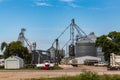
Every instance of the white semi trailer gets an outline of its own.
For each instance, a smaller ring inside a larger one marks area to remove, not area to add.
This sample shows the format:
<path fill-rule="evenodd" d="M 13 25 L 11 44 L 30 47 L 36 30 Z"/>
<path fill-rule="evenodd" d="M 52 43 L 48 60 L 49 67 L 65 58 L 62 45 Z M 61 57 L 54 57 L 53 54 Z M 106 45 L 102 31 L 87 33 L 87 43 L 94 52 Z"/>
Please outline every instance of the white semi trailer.
<path fill-rule="evenodd" d="M 113 53 L 111 53 L 110 58 L 110 65 L 108 69 L 111 70 L 120 70 L 120 55 L 117 55 Z"/>

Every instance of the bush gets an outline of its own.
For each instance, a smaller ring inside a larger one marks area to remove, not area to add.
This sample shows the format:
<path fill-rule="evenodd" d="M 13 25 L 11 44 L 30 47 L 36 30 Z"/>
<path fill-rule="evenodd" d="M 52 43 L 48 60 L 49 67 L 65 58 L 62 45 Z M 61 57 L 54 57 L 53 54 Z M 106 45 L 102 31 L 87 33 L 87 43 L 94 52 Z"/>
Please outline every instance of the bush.
<path fill-rule="evenodd" d="M 101 77 L 100 80 L 120 80 L 120 75 L 105 75 L 107 74 L 99 76 Z"/>
<path fill-rule="evenodd" d="M 111 78 L 113 78 L 113 80 L 120 80 L 120 75 L 115 75 Z"/>
<path fill-rule="evenodd" d="M 80 80 L 99 80 L 99 76 L 95 73 L 93 72 L 86 72 L 80 75 L 80 78 L 81 76 Z"/>
<path fill-rule="evenodd" d="M 113 80 L 111 75 L 108 75 L 104 74 L 106 75 L 101 75 L 100 79 L 103 80 Z"/>

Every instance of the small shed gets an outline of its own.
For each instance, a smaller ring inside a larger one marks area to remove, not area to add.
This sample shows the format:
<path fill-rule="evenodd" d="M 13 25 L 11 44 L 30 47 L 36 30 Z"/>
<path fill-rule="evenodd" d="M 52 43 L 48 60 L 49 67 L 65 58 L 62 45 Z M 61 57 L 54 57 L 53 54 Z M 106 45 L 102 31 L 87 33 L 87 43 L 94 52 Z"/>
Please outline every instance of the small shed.
<path fill-rule="evenodd" d="M 23 67 L 24 63 L 23 59 L 17 56 L 12 56 L 6 59 L 5 60 L 5 69 L 18 69 Z"/>

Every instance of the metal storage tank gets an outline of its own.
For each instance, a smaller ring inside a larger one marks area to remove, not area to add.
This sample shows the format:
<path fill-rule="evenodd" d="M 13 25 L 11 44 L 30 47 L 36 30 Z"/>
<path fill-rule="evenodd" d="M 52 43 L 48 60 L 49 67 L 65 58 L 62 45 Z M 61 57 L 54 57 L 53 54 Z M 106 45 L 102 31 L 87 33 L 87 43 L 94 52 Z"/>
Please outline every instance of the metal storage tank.
<path fill-rule="evenodd" d="M 38 61 L 40 54 L 42 54 L 40 51 L 36 50 L 32 52 L 32 64 L 38 64 L 39 62 Z"/>
<path fill-rule="evenodd" d="M 53 59 L 53 63 L 55 60 L 55 56 L 56 50 L 53 46 L 49 48 L 48 50 L 50 53 L 50 57 L 52 61 Z"/>
<path fill-rule="evenodd" d="M 61 58 L 64 58 L 65 56 L 65 50 L 61 49 L 63 50 L 59 50 L 59 54 Z"/>
<path fill-rule="evenodd" d="M 69 44 L 69 56 L 75 56 L 75 47 L 72 43 L 70 46 Z"/>
<path fill-rule="evenodd" d="M 95 41 L 92 40 L 89 36 L 88 34 L 88 37 L 82 39 L 76 42 L 75 51 L 75 56 L 77 57 L 88 56 L 92 56 L 97 57 L 97 48 L 95 46 Z M 91 34 L 90 35 L 91 37 Z M 94 35 L 94 34 L 93 33 L 93 35 Z"/>

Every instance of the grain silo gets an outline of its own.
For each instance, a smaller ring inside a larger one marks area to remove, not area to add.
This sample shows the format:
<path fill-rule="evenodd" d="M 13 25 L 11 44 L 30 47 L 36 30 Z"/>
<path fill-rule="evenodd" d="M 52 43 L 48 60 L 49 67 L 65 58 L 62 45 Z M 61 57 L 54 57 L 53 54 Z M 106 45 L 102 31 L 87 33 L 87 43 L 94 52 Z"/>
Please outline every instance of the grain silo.
<path fill-rule="evenodd" d="M 56 51 L 56 50 L 53 46 L 48 49 L 48 50 L 50 53 L 50 57 L 53 62 L 55 62 L 55 58 L 56 54 L 55 55 Z"/>
<path fill-rule="evenodd" d="M 95 47 L 95 42 L 93 41 L 93 38 L 95 38 L 94 33 L 91 34 L 91 33 L 87 37 L 85 37 L 77 41 L 76 41 L 76 46 L 75 46 L 75 55 L 76 57 L 83 57 L 83 56 L 94 56 L 94 57 L 97 57 L 97 48 Z M 91 36 L 92 36 L 92 39 Z M 92 35 L 93 35 L 93 36 Z M 94 37 L 93 36 L 94 36 Z"/>

